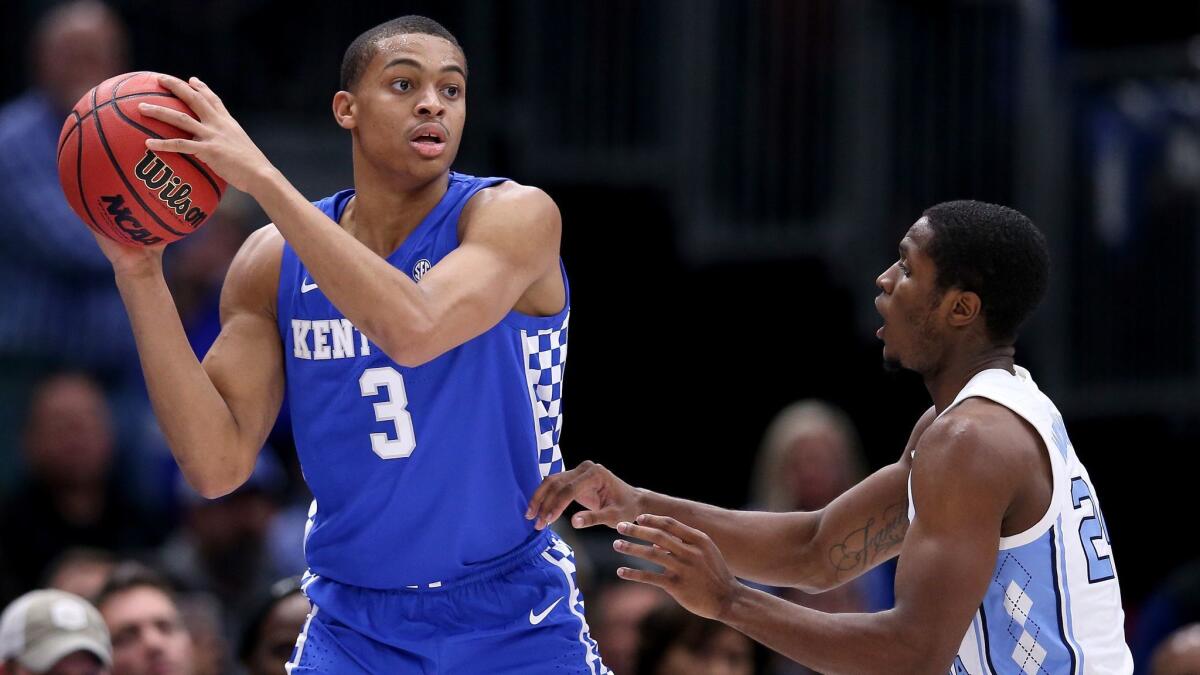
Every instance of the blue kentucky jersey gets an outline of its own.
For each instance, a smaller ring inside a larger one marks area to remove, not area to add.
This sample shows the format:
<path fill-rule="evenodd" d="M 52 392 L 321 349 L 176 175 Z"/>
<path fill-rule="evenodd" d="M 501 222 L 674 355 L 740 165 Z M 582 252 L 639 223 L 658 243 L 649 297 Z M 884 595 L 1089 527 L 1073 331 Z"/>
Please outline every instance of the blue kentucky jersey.
<path fill-rule="evenodd" d="M 289 244 L 284 247 L 279 287 L 278 317 L 286 364 L 287 389 L 297 450 L 305 477 L 314 497 L 304 549 L 311 572 L 350 585 L 382 589 L 437 586 L 487 567 L 488 563 L 528 541 L 536 534 L 523 512 L 543 477 L 563 469 L 558 443 L 561 426 L 561 396 L 570 300 L 554 317 L 534 317 L 512 311 L 495 327 L 423 365 L 411 368 L 398 365 L 369 340 L 327 300 Z M 505 181 L 451 173 L 447 193 L 387 261 L 416 280 L 458 246 L 458 219 L 465 204 L 478 191 Z M 315 204 L 336 223 L 354 191 L 344 190 Z"/>

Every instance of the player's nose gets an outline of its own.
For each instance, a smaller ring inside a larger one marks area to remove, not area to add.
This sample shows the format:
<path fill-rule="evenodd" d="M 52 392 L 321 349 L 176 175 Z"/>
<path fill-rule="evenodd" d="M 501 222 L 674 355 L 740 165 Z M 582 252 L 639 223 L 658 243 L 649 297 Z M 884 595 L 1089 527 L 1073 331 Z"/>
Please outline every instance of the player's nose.
<path fill-rule="evenodd" d="M 440 117 L 444 115 L 445 111 L 445 107 L 435 91 L 430 88 L 426 88 L 423 92 L 422 96 L 417 103 L 416 114 L 422 117 Z"/>
<path fill-rule="evenodd" d="M 892 282 L 890 273 L 896 265 L 894 264 L 877 276 L 875 283 L 878 288 L 885 293 L 890 294 L 892 289 Z"/>

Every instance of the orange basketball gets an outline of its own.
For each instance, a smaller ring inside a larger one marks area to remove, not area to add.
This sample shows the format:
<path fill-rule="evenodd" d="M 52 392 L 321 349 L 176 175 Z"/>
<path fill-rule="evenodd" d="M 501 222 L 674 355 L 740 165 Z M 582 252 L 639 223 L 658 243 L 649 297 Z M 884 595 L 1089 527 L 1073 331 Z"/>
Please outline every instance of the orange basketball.
<path fill-rule="evenodd" d="M 124 245 L 145 246 L 178 240 L 196 230 L 217 207 L 226 183 L 203 163 L 191 155 L 147 150 L 146 138 L 176 138 L 189 136 L 172 126 L 140 114 L 138 103 L 149 102 L 197 117 L 187 105 L 158 83 L 158 72 L 134 72 L 113 77 L 96 86 L 81 98 L 65 121 L 58 144 L 58 166 L 61 185 L 72 208 L 93 230 Z"/>

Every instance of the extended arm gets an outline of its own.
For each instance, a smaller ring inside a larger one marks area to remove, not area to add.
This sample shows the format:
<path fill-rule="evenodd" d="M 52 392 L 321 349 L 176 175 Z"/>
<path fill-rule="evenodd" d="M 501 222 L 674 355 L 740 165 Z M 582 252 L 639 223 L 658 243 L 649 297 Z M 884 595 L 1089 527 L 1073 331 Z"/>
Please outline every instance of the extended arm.
<path fill-rule="evenodd" d="M 469 221 L 461 244 L 423 276 L 420 284 L 363 245 L 312 205 L 280 175 L 274 173 L 253 194 L 296 251 L 328 299 L 395 361 L 405 366 L 417 366 L 487 331 L 501 320 L 534 282 L 547 273 L 558 274 L 558 255 L 561 224 L 557 207 L 546 194 L 537 189 L 508 183 L 488 191 L 498 194 L 476 196 L 464 211 L 462 218 Z"/>
<path fill-rule="evenodd" d="M 282 241 L 273 228 L 264 228 L 249 238 L 231 265 L 221 299 L 222 331 L 201 365 L 192 351 L 162 273 L 161 250 L 132 249 L 97 237 L 101 247 L 113 262 L 117 282 L 131 322 L 153 409 L 185 478 L 199 493 L 210 498 L 228 493 L 243 483 L 251 472 L 258 453 L 278 413 L 283 394 L 283 370 L 280 339 L 274 320 L 274 300 Z"/>
<path fill-rule="evenodd" d="M 829 614 L 809 609 L 743 586 L 732 578 L 712 540 L 700 531 L 660 516 L 641 516 L 636 524 L 622 524 L 621 532 L 657 545 L 652 548 L 620 540 L 616 549 L 663 566 L 663 573 L 621 568 L 621 577 L 662 586 L 692 612 L 720 620 L 771 648 L 823 673 L 934 673 L 948 670 L 956 649 L 984 595 L 995 564 L 1002 523 L 1019 481 L 1019 472 L 998 470 L 996 438 L 969 424 L 935 424 L 922 441 L 913 468 L 913 492 L 918 516 L 910 527 L 901 550 L 894 609 L 873 614 Z"/>
<path fill-rule="evenodd" d="M 774 585 L 799 587 L 813 592 L 827 590 L 856 577 L 897 554 L 907 529 L 907 482 L 912 448 L 935 416 L 931 407 L 918 422 L 900 459 L 870 476 L 819 511 L 782 513 L 731 510 L 630 487 L 602 466 L 586 461 L 575 469 L 547 478 L 531 500 L 530 515 L 539 517 L 539 527 L 555 520 L 573 499 L 590 509 L 575 515 L 572 522 L 575 528 L 601 524 L 612 526 L 643 513 L 666 515 L 709 534 L 736 575 L 742 578 Z"/>

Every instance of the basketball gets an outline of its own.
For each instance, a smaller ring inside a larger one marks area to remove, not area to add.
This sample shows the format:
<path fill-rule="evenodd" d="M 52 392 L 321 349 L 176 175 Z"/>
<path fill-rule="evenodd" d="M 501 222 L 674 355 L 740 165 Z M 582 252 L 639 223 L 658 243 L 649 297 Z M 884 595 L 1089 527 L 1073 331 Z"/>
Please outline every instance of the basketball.
<path fill-rule="evenodd" d="M 134 72 L 112 77 L 93 88 L 78 101 L 63 125 L 56 150 L 60 182 L 70 206 L 89 227 L 103 236 L 129 246 L 146 246 L 178 240 L 199 228 L 218 205 L 226 183 L 200 160 L 185 154 L 151 151 L 144 146 L 147 138 L 176 138 L 188 136 L 174 127 L 141 114 L 137 105 L 146 101 L 196 117 L 189 107 L 158 82 L 158 72 Z"/>

